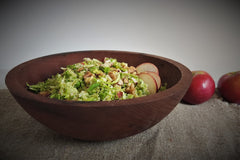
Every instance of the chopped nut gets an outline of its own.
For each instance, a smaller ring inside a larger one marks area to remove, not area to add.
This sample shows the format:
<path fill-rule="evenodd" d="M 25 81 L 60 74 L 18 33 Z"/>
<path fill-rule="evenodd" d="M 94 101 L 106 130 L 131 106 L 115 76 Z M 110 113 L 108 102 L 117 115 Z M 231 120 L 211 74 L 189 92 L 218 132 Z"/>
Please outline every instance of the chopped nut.
<path fill-rule="evenodd" d="M 135 91 L 135 87 L 133 83 L 126 89 L 127 94 L 128 93 L 133 94 Z"/>
<path fill-rule="evenodd" d="M 124 79 L 123 77 L 123 82 L 126 84 L 129 82 L 127 77 L 125 77 Z"/>
<path fill-rule="evenodd" d="M 77 70 L 79 72 L 83 70 L 85 68 L 81 67 Z"/>
<path fill-rule="evenodd" d="M 128 69 L 129 74 L 130 73 L 132 73 L 136 72 L 136 68 L 134 66 L 130 66 Z"/>
<path fill-rule="evenodd" d="M 50 95 L 50 92 L 46 91 L 42 91 L 40 92 L 39 93 L 39 94 L 46 97 Z"/>
<path fill-rule="evenodd" d="M 117 76 L 113 73 L 115 72 L 109 72 L 109 76 L 113 79 L 111 80 L 116 80 L 117 78 Z"/>
<path fill-rule="evenodd" d="M 98 77 L 104 76 L 104 74 L 101 70 L 98 74 L 97 72 L 96 75 Z"/>
<path fill-rule="evenodd" d="M 88 77 L 91 77 L 93 74 L 91 72 L 87 71 L 84 76 L 84 79 Z"/>
<path fill-rule="evenodd" d="M 93 74 L 91 72 L 87 71 L 84 76 L 84 79 L 85 83 L 90 83 L 90 82 L 93 78 Z"/>

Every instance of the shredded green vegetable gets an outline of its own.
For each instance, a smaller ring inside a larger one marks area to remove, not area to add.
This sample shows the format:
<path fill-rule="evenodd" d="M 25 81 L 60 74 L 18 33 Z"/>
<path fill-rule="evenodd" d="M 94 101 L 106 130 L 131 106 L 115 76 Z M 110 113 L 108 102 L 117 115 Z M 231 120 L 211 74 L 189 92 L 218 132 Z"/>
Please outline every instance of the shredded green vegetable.
<path fill-rule="evenodd" d="M 115 59 L 106 57 L 103 62 L 96 59 L 84 58 L 83 62 L 70 65 L 65 68 L 61 68 L 64 72 L 54 75 L 43 82 L 31 85 L 27 83 L 28 89 L 34 92 L 44 96 L 61 100 L 91 101 L 106 101 L 124 99 L 129 99 L 149 95 L 148 87 L 146 83 L 141 79 L 137 76 L 135 67 L 131 66 L 128 66 L 128 64 L 123 62 L 119 62 Z"/>

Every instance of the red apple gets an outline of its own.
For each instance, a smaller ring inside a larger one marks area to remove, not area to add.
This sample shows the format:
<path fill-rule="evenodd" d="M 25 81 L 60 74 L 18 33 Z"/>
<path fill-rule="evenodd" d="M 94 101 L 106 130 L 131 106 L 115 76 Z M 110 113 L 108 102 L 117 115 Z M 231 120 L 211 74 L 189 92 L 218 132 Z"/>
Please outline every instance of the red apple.
<path fill-rule="evenodd" d="M 204 102 L 210 99 L 214 93 L 215 91 L 215 83 L 213 79 L 207 72 L 203 71 L 192 71 L 193 76 L 191 84 L 187 92 L 183 98 L 183 102 L 184 101 L 191 104 L 199 104 Z"/>
<path fill-rule="evenodd" d="M 156 80 L 158 89 L 161 87 L 161 78 L 160 77 L 157 73 L 149 71 L 147 72 L 145 72 L 149 74 Z"/>
<path fill-rule="evenodd" d="M 236 71 L 238 72 L 232 72 L 225 74 L 219 79 L 217 89 L 218 87 L 219 92 L 223 98 L 224 98 L 228 101 L 234 103 L 240 104 L 240 71 Z"/>
<path fill-rule="evenodd" d="M 140 78 L 148 85 L 148 89 L 151 95 L 152 94 L 153 94 L 157 92 L 158 88 L 157 83 L 154 77 L 148 73 L 147 72 L 143 72 L 139 74 L 139 78 Z"/>
<path fill-rule="evenodd" d="M 157 67 L 152 63 L 146 62 L 147 63 L 142 63 L 136 67 L 137 72 L 139 73 L 144 72 L 148 72 L 149 71 L 157 73 L 159 76 L 159 71 Z"/>
<path fill-rule="evenodd" d="M 146 62 L 147 63 L 142 63 L 137 66 L 136 69 L 139 74 L 144 73 L 144 72 L 149 74 L 154 78 L 157 83 L 157 88 L 158 90 L 161 86 L 161 79 L 159 75 L 159 71 L 157 67 L 152 63 Z"/>

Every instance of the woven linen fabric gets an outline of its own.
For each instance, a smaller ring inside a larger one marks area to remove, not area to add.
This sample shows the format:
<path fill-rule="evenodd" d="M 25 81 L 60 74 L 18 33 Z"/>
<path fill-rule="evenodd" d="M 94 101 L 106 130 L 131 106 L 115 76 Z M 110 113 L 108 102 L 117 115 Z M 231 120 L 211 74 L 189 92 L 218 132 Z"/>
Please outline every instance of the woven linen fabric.
<path fill-rule="evenodd" d="M 193 159 L 196 160 L 210 160 L 214 159 L 221 160 L 232 160 L 240 158 L 240 105 L 227 103 L 215 95 L 208 101 L 199 105 L 190 105 L 179 103 L 171 113 L 161 121 L 152 127 L 136 135 L 121 139 L 111 141 L 97 142 L 84 142 L 80 140 L 60 135 L 44 126 L 28 115 L 15 100 L 5 88 L 0 91 L 0 160 L 13 160 L 17 159 L 26 160 L 174 160 L 172 159 L 181 160 Z"/>

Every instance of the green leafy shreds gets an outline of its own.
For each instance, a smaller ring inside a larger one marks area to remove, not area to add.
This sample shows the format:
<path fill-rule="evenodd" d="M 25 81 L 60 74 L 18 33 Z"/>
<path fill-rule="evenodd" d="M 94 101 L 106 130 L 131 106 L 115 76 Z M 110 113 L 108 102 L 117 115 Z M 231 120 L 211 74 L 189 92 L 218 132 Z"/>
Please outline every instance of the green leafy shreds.
<path fill-rule="evenodd" d="M 100 66 L 99 69 L 105 73 L 108 74 L 110 70 L 110 67 L 108 67 Z"/>
<path fill-rule="evenodd" d="M 165 83 L 162 85 L 161 86 L 159 90 L 162 91 L 166 90 L 167 88 L 167 83 Z"/>
<path fill-rule="evenodd" d="M 40 82 L 36 84 L 26 84 L 29 90 L 42 95 L 61 100 L 91 101 L 106 101 L 122 99 L 129 99 L 149 95 L 149 92 L 147 88 L 147 84 L 134 73 L 129 73 L 128 68 L 128 64 L 123 62 L 119 62 L 115 59 L 106 57 L 103 62 L 96 59 L 84 58 L 83 62 L 70 65 L 64 68 L 62 67 L 63 72 L 58 74 L 54 75 L 43 82 Z"/>

